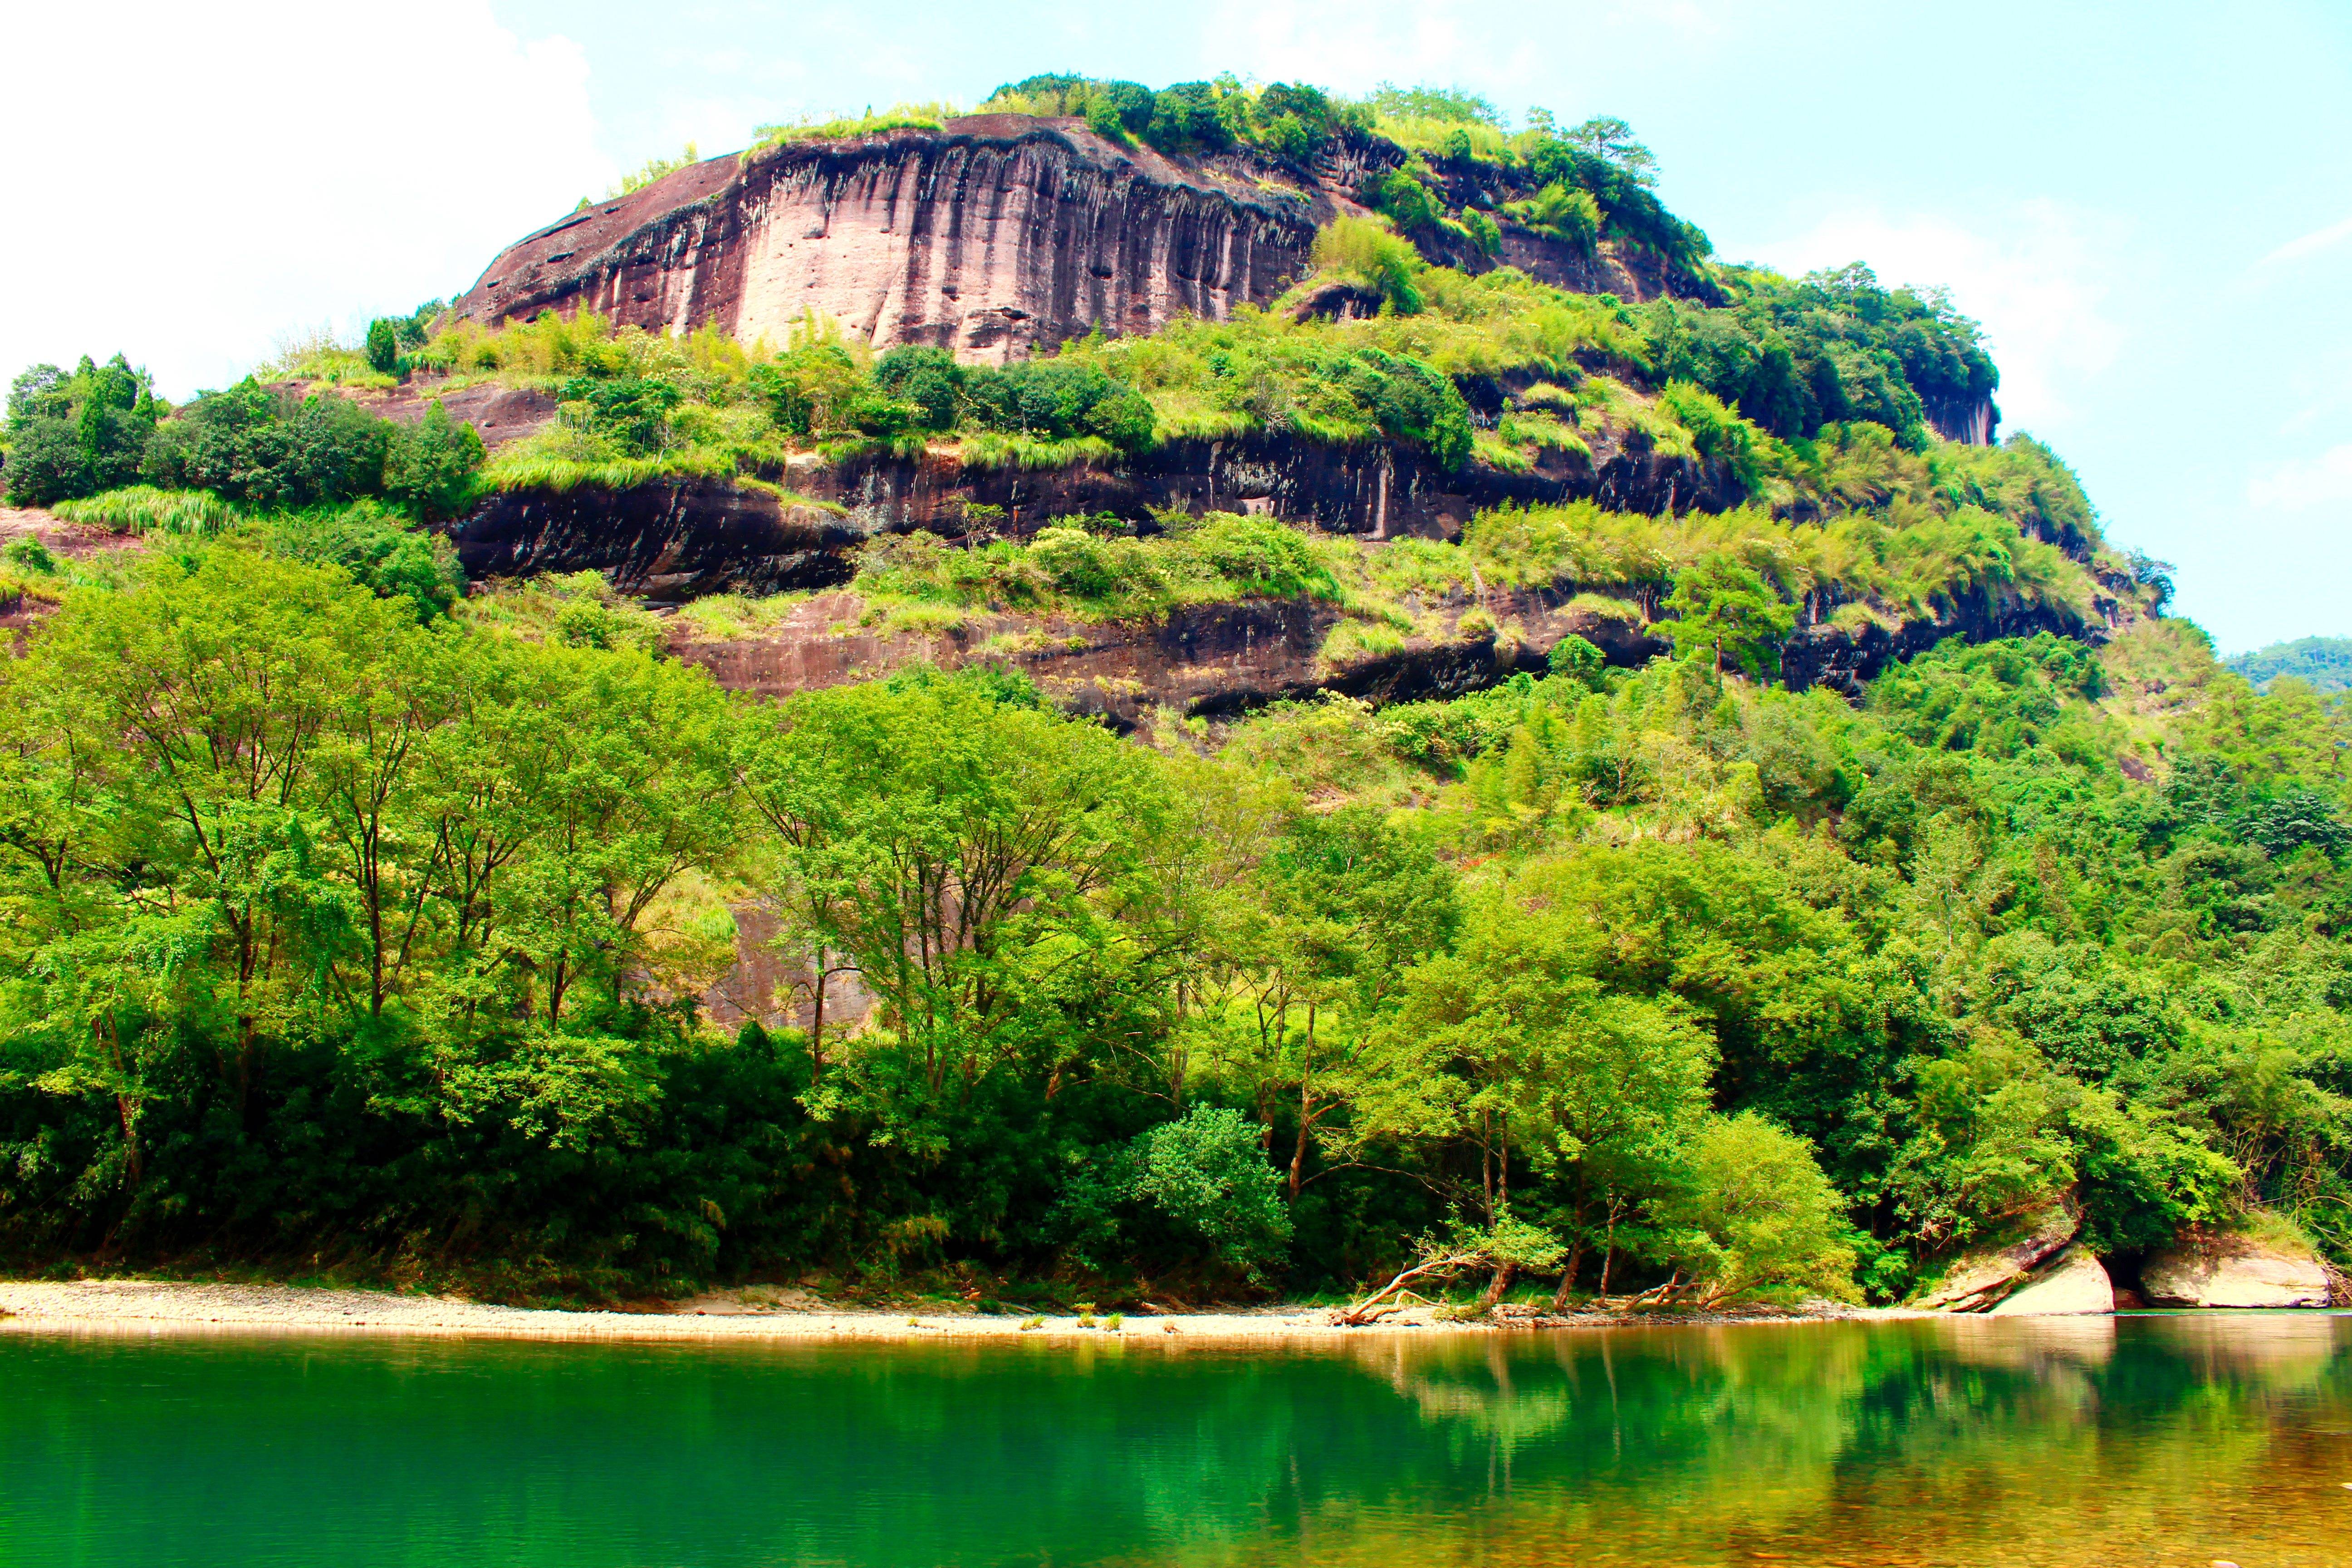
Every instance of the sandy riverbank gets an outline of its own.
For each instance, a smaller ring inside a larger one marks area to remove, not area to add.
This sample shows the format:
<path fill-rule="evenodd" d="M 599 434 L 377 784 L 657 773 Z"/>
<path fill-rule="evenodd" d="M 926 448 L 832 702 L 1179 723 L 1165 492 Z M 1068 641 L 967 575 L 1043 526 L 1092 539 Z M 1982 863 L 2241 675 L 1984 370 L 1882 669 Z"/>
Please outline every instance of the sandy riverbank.
<path fill-rule="evenodd" d="M 567 1339 L 693 1340 L 914 1339 L 1102 1336 L 1106 1328 L 1081 1328 L 1075 1316 L 1048 1316 L 1030 1330 L 1020 1317 L 838 1308 L 798 1291 L 757 1289 L 700 1297 L 656 1312 L 579 1311 L 502 1307 L 443 1296 L 286 1286 L 103 1279 L 75 1281 L 0 1281 L 0 1332 L 105 1331 L 155 1333 L 224 1331 L 352 1332 Z M 1188 1336 L 1214 1339 L 1358 1338 L 1404 1333 L 1507 1331 L 1538 1327 L 1606 1326 L 1624 1321 L 1591 1313 L 1561 1319 L 1511 1316 L 1492 1323 L 1437 1321 L 1429 1308 L 1418 1307 L 1369 1328 L 1335 1328 L 1328 1307 L 1279 1306 L 1262 1309 L 1129 1316 L 1117 1331 L 1129 1337 Z M 1823 1316 L 1874 1318 L 1913 1314 L 1833 1309 Z"/>

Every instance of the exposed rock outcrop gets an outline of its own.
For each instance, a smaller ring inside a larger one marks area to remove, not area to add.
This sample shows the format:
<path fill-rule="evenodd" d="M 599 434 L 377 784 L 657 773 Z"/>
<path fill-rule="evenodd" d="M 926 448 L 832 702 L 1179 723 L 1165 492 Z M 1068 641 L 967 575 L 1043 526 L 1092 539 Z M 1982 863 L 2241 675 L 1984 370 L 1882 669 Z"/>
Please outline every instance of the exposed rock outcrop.
<path fill-rule="evenodd" d="M 521 491 L 494 495 L 449 531 L 464 572 L 476 581 L 596 569 L 625 592 L 664 605 L 730 590 L 764 594 L 843 584 L 854 574 L 854 550 L 870 532 L 835 510 L 788 502 L 771 490 L 711 480 L 685 479 L 612 490 L 586 488 L 560 492 Z"/>
<path fill-rule="evenodd" d="M 1635 623 L 1575 605 L 1558 589 L 1489 595 L 1477 607 L 1517 632 L 1512 640 L 1455 635 L 1417 637 L 1395 653 L 1331 667 L 1318 656 L 1340 612 L 1328 603 L 1303 598 L 1177 606 L 1157 621 L 1087 622 L 1065 617 L 971 613 L 952 631 L 896 634 L 863 622 L 864 603 L 853 595 L 820 595 L 796 605 L 774 626 L 727 638 L 699 635 L 681 620 L 668 645 L 676 658 L 708 668 L 729 689 L 773 697 L 866 679 L 918 660 L 952 668 L 980 658 L 1018 667 L 1067 710 L 1095 714 L 1125 730 L 1155 707 L 1195 714 L 1229 715 L 1274 700 L 1328 690 L 1383 702 L 1448 697 L 1489 687 L 1517 671 L 1541 672 L 1549 647 L 1573 631 L 1596 644 L 1616 663 L 1636 665 L 1664 647 Z M 1456 623 L 1474 605 L 1467 597 L 1434 607 L 1436 616 Z"/>
<path fill-rule="evenodd" d="M 1781 684 L 1797 692 L 1820 685 L 1859 701 L 1865 683 L 1895 662 L 1907 660 L 1957 633 L 1973 643 L 2011 637 L 2031 637 L 2044 630 L 2098 645 L 2106 641 L 2110 628 L 2097 623 L 2083 626 L 2042 605 L 1976 596 L 1938 609 L 1937 615 L 1907 620 L 1891 628 L 1874 619 L 1849 628 L 1823 621 L 1800 626 L 1781 649 Z M 2120 605 L 2105 606 L 2108 614 L 2120 614 Z"/>
<path fill-rule="evenodd" d="M 787 143 L 696 163 L 627 195 L 583 209 L 508 247 L 453 310 L 480 323 L 587 308 L 651 331 L 681 331 L 710 323 L 744 341 L 782 342 L 790 326 L 814 309 L 879 348 L 905 342 L 943 345 L 971 360 L 1003 361 L 1098 328 L 1114 334 L 1149 331 L 1182 312 L 1221 319 L 1239 303 L 1265 303 L 1304 274 L 1315 229 L 1339 213 L 1360 211 L 1351 195 L 1365 174 L 1402 156 L 1385 142 L 1350 142 L 1307 168 L 1243 153 L 1202 161 L 1110 143 L 1076 120 L 995 114 L 950 121 L 943 130 L 900 130 L 835 141 Z M 1562 287 L 1645 300 L 1667 286 L 1653 262 L 1607 243 L 1590 258 L 1540 234 L 1507 228 L 1502 260 Z"/>
<path fill-rule="evenodd" d="M 2079 1231 L 2079 1216 L 2063 1206 L 2055 1206 L 2021 1223 L 2018 1237 L 2006 1245 L 1969 1254 L 1955 1260 L 1936 1287 L 1914 1303 L 1922 1309 L 1981 1313 L 1998 1304 L 2074 1242 Z"/>
<path fill-rule="evenodd" d="M 883 453 L 836 463 L 797 458 L 781 477 L 793 494 L 839 510 L 792 503 L 771 491 L 708 480 L 663 480 L 623 490 L 520 491 L 493 496 L 449 531 L 467 575 L 478 578 L 597 568 L 625 591 L 668 603 L 736 587 L 761 593 L 846 582 L 854 546 L 874 534 L 924 529 L 954 540 L 964 536 L 968 506 L 999 509 L 1001 531 L 1024 536 L 1055 519 L 1108 513 L 1148 526 L 1155 510 L 1259 511 L 1334 531 L 1372 537 L 1455 537 L 1478 510 L 1504 503 L 1591 499 L 1622 510 L 1650 512 L 1737 503 L 1721 465 L 1596 444 L 1593 461 L 1556 453 L 1525 474 L 1475 467 L 1448 472 L 1413 447 L 1331 445 L 1278 434 L 1222 441 L 1173 440 L 1123 465 L 1081 463 L 1052 470 L 968 467 L 947 447 L 919 458 Z"/>
<path fill-rule="evenodd" d="M 2329 1305 L 2332 1286 L 2325 1264 L 2308 1250 L 2285 1241 L 2227 1236 L 2196 1237 L 2181 1247 L 2152 1255 L 2141 1268 L 2141 1292 L 2153 1306 L 2203 1308 L 2311 1308 Z"/>
<path fill-rule="evenodd" d="M 2073 1245 L 2021 1289 L 2017 1289 L 1991 1309 L 1991 1315 L 2042 1317 L 2111 1315 L 2117 1306 L 2112 1281 L 2101 1261 L 2080 1247 Z"/>

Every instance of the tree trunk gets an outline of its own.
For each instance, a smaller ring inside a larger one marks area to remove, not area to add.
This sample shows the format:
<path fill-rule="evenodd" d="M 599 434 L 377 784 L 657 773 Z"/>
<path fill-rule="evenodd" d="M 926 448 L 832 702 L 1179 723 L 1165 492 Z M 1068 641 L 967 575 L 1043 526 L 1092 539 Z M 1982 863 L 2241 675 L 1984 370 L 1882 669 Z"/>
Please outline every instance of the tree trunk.
<path fill-rule="evenodd" d="M 1484 1210 L 1486 1226 L 1491 1229 L 1495 1223 L 1495 1189 L 1491 1112 L 1481 1111 L 1480 1136 Z"/>
<path fill-rule="evenodd" d="M 1507 1290 L 1516 1275 L 1517 1266 L 1504 1262 L 1496 1267 L 1480 1300 L 1479 1310 L 1482 1315 L 1491 1313 Z"/>
<path fill-rule="evenodd" d="M 1287 1190 L 1289 1200 L 1295 1205 L 1302 1192 L 1303 1164 L 1310 1136 L 1310 1101 L 1307 1086 L 1302 1082 L 1298 1127 L 1293 1158 L 1288 1170 Z"/>
<path fill-rule="evenodd" d="M 820 1081 L 824 1068 L 824 991 L 827 975 L 824 946 L 819 944 L 815 952 L 815 976 L 813 998 L 813 1019 L 811 1036 L 812 1085 Z"/>
<path fill-rule="evenodd" d="M 1580 1232 L 1572 1245 L 1557 1290 L 1552 1300 L 1551 1309 L 1555 1314 L 1564 1311 L 1580 1270 L 1584 1244 Z"/>

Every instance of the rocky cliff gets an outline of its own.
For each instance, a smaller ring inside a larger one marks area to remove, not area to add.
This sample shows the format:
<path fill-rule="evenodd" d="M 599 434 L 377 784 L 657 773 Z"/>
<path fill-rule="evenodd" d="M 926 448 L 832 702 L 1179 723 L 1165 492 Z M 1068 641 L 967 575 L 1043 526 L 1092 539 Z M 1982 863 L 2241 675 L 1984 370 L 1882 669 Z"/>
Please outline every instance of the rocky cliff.
<path fill-rule="evenodd" d="M 1737 505 L 1738 491 L 1721 465 L 1595 440 L 1591 458 L 1552 451 L 1525 473 L 1472 466 L 1449 472 L 1419 449 L 1391 445 L 1339 446 L 1271 433 L 1222 441 L 1178 439 L 1120 465 L 1085 462 L 1046 470 L 968 466 L 946 447 L 917 457 L 881 452 L 836 463 L 809 456 L 773 476 L 788 491 L 707 480 L 664 480 L 624 490 L 521 491 L 494 495 L 450 531 L 469 578 L 517 577 L 550 571 L 601 570 L 621 590 L 663 603 L 734 589 L 765 593 L 843 584 L 853 574 L 855 548 L 873 534 L 921 529 L 961 540 L 971 505 L 1001 510 L 999 531 L 1023 536 L 1055 519 L 1110 514 L 1147 526 L 1155 510 L 1258 512 L 1368 539 L 1456 537 L 1477 510 L 1502 504 L 1592 499 L 1615 509 L 1654 513 Z"/>
<path fill-rule="evenodd" d="M 1351 195 L 1362 177 L 1402 155 L 1383 142 L 1344 143 L 1307 167 L 1240 152 L 1196 161 L 1109 142 L 1078 121 L 987 114 L 950 121 L 942 130 L 901 130 L 834 141 L 785 143 L 694 164 L 625 196 L 585 208 L 507 248 L 453 310 L 479 323 L 586 308 L 650 331 L 681 331 L 709 324 L 742 340 L 778 342 L 812 309 L 879 348 L 908 342 L 946 346 L 972 360 L 1000 362 L 1098 328 L 1112 333 L 1147 332 L 1182 312 L 1221 318 L 1241 302 L 1266 303 L 1305 272 L 1315 229 L 1340 212 L 1361 212 Z M 1665 286 L 1654 263 L 1609 244 L 1589 258 L 1542 235 L 1508 230 L 1502 260 L 1561 287 L 1644 300 Z"/>

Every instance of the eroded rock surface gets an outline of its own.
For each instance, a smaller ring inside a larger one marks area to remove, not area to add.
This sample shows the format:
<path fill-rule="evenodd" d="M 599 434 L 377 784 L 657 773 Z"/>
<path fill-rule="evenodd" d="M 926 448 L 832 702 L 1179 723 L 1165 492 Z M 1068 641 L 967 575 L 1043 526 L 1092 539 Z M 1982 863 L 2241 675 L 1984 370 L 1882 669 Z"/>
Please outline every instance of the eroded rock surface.
<path fill-rule="evenodd" d="M 2226 1236 L 2200 1240 L 2180 1249 L 2155 1254 L 2142 1266 L 2141 1292 L 2153 1306 L 2200 1308 L 2311 1308 L 2329 1305 L 2330 1283 L 2326 1269 L 2316 1257 L 2282 1244 Z"/>
<path fill-rule="evenodd" d="M 2078 1246 L 2072 1246 L 2029 1282 L 2011 1293 L 1991 1309 L 1991 1316 L 2083 1316 L 2110 1314 L 2116 1310 L 2116 1295 L 2110 1277 L 2100 1260 Z"/>
<path fill-rule="evenodd" d="M 2079 1231 L 2079 1216 L 2060 1206 L 2027 1220 L 2018 1239 L 2001 1247 L 1965 1255 L 1954 1262 L 1936 1288 L 1914 1303 L 1923 1309 L 1979 1313 L 1996 1306 L 2072 1243 Z"/>
<path fill-rule="evenodd" d="M 1306 168 L 1241 153 L 1198 161 L 1110 143 L 1076 120 L 985 114 L 949 121 L 944 130 L 903 130 L 830 142 L 789 144 L 701 162 L 627 195 L 581 210 L 508 247 L 454 308 L 459 316 L 488 324 L 548 310 L 592 309 L 647 330 L 678 331 L 712 324 L 745 341 L 782 342 L 792 325 L 814 310 L 879 348 L 908 342 L 949 346 L 968 359 L 1001 362 L 1091 331 L 1148 332 L 1182 312 L 1221 319 L 1239 303 L 1265 303 L 1305 273 L 1315 229 L 1339 213 L 1360 211 L 1351 195 L 1365 174 L 1402 155 L 1384 142 L 1349 143 Z M 1664 289 L 1654 265 L 1608 244 L 1591 258 L 1540 235 L 1507 230 L 1503 260 L 1549 282 L 1640 300 Z"/>

